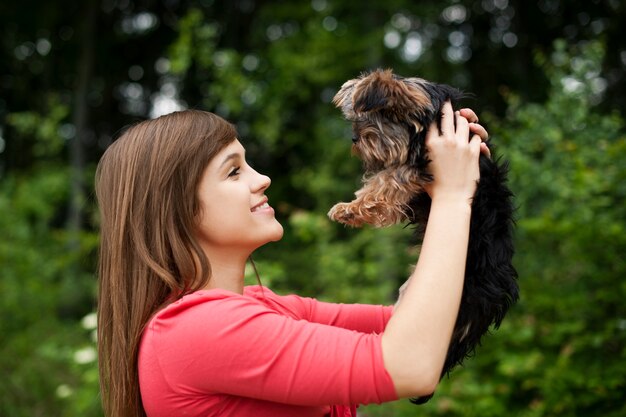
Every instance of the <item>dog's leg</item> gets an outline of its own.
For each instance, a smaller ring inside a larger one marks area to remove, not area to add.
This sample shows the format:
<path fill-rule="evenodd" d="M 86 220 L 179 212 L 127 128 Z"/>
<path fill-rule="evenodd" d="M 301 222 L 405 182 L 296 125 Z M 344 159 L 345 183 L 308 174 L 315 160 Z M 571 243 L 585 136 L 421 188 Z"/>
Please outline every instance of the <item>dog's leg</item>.
<path fill-rule="evenodd" d="M 410 198 L 417 193 L 423 191 L 418 181 L 417 171 L 408 167 L 394 167 L 383 170 L 364 180 L 364 186 L 355 193 L 356 199 L 349 203 L 339 203 L 332 207 L 328 214 L 332 220 L 352 226 L 359 227 L 365 224 L 381 227 L 392 225 L 406 220 L 406 212 Z"/>

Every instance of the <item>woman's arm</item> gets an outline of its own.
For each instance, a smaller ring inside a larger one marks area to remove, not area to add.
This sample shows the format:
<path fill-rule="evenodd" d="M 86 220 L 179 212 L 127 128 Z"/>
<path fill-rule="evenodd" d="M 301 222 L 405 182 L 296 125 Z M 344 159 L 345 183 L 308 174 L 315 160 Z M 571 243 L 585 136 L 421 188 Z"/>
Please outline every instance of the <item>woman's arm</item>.
<path fill-rule="evenodd" d="M 383 332 L 392 314 L 393 307 L 381 305 L 332 303 L 319 301 L 311 298 L 303 298 L 297 297 L 301 300 L 305 313 L 304 318 L 310 322 L 324 324 L 365 333 L 379 333 Z"/>
<path fill-rule="evenodd" d="M 441 136 L 436 126 L 431 126 L 426 139 L 434 179 L 427 190 L 433 201 L 418 262 L 382 337 L 382 347 L 384 364 L 392 379 L 399 397 L 422 396 L 431 394 L 437 386 L 458 312 L 463 285 L 471 212 L 471 200 L 479 178 L 478 159 L 481 149 L 481 140 L 478 133 L 485 130 L 472 125 L 471 130 L 474 134 L 468 144 L 470 129 L 468 120 L 459 113 L 453 113 L 451 105 L 447 102 L 443 110 Z"/>
<path fill-rule="evenodd" d="M 381 305 L 355 304 L 339 304 L 322 302 L 313 300 L 314 306 L 310 321 L 340 327 L 365 333 L 378 333 L 383 332 L 392 314 L 393 307 Z"/>
<path fill-rule="evenodd" d="M 275 293 L 267 287 L 249 286 L 245 288 L 247 293 L 262 301 L 270 303 L 279 310 L 292 312 L 293 316 L 310 322 L 333 326 L 365 333 L 382 333 L 392 314 L 393 308 L 392 306 L 353 303 L 347 304 L 320 301 L 314 298 L 298 296 L 294 294 L 280 295 Z"/>

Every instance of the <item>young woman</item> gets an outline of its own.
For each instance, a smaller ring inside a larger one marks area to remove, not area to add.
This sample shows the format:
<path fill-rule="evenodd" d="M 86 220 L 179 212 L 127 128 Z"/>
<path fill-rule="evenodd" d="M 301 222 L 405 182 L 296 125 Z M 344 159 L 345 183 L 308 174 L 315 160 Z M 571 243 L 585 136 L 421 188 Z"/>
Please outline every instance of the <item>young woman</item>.
<path fill-rule="evenodd" d="M 265 193 L 271 181 L 247 164 L 244 149 L 233 126 L 214 114 L 192 110 L 177 112 L 133 126 L 108 148 L 99 164 L 96 176 L 96 191 L 101 213 L 101 241 L 99 275 L 98 336 L 102 395 L 106 416 L 256 416 L 355 416 L 356 404 L 377 403 L 433 393 L 438 383 L 461 297 L 471 209 L 471 200 L 479 177 L 478 155 L 489 150 L 481 143 L 488 135 L 469 108 L 454 113 L 449 102 L 444 108 L 441 134 L 435 126 L 429 130 L 427 141 L 434 180 L 427 191 L 432 198 L 432 208 L 419 260 L 395 307 L 333 304 L 293 295 L 281 296 L 261 286 L 244 286 L 244 267 L 254 249 L 281 238 L 283 232 Z"/>

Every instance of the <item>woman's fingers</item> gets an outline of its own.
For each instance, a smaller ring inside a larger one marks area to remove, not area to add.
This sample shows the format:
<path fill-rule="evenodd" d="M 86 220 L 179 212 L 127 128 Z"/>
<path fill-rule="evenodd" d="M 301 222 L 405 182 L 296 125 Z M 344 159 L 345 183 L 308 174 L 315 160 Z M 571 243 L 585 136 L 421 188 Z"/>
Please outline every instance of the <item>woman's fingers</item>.
<path fill-rule="evenodd" d="M 455 120 L 454 122 L 455 115 L 450 101 L 446 101 L 443 106 L 441 114 L 441 127 L 442 133 L 449 132 L 454 133 L 455 129 Z"/>
<path fill-rule="evenodd" d="M 483 141 L 487 141 L 489 137 L 488 133 L 485 128 L 481 125 L 475 122 L 470 122 L 469 125 L 470 132 L 473 134 L 477 134 L 481 139 Z"/>
<path fill-rule="evenodd" d="M 491 153 L 489 148 L 486 143 L 482 142 L 481 141 L 480 148 L 480 153 L 484 155 L 491 159 Z"/>
<path fill-rule="evenodd" d="M 488 133 L 484 127 L 478 123 L 479 119 L 475 112 L 469 108 L 463 108 L 458 111 L 460 115 L 467 119 L 469 123 L 470 129 L 471 134 L 477 134 L 483 141 L 487 141 L 489 137 Z"/>
<path fill-rule="evenodd" d="M 481 140 L 480 147 L 480 153 L 491 159 L 491 153 L 489 148 L 485 142 L 489 139 L 489 135 L 485 128 L 481 125 L 476 122 L 478 122 L 478 118 L 472 109 L 466 108 L 459 110 L 460 115 L 466 118 L 469 122 L 469 130 L 473 140 L 474 136 Z"/>
<path fill-rule="evenodd" d="M 463 140 L 463 138 L 469 137 L 470 133 L 469 123 L 468 123 L 467 119 L 461 116 L 460 112 L 456 111 L 455 114 L 455 126 L 456 124 L 455 137 L 459 140 Z"/>
<path fill-rule="evenodd" d="M 478 123 L 478 118 L 475 112 L 469 108 L 463 108 L 455 112 L 452 107 L 451 103 L 447 100 L 442 109 L 442 116 L 441 127 L 442 131 L 452 132 L 459 131 L 459 126 L 464 130 L 465 121 L 469 122 L 469 133 L 478 135 L 482 141 L 487 141 L 489 137 L 488 133 L 484 127 Z"/>
<path fill-rule="evenodd" d="M 468 122 L 472 123 L 476 123 L 479 121 L 478 117 L 475 112 L 472 109 L 468 108 L 463 108 L 459 110 L 459 113 L 468 120 Z"/>
<path fill-rule="evenodd" d="M 470 137 L 470 146 L 480 150 L 478 151 L 491 159 L 491 153 L 489 148 L 484 142 L 488 140 L 489 136 L 485 128 L 478 123 L 478 118 L 476 114 L 472 109 L 464 108 L 457 111 L 453 110 L 451 103 L 448 101 L 444 103 L 441 115 L 441 131 L 437 130 L 436 123 L 431 124 L 427 138 L 427 142 L 436 138 L 461 141 L 464 138 Z"/>

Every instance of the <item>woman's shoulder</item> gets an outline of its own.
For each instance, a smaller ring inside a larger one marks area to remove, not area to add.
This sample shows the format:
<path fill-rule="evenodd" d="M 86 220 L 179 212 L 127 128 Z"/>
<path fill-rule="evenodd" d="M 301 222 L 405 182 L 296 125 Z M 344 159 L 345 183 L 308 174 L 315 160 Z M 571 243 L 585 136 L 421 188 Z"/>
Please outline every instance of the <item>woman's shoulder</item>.
<path fill-rule="evenodd" d="M 244 291 L 243 295 L 259 299 L 263 299 L 268 297 L 275 298 L 279 298 L 281 297 L 269 288 L 265 286 L 259 285 L 249 285 L 244 287 Z"/>
<path fill-rule="evenodd" d="M 168 332 L 194 328 L 200 326 L 206 329 L 213 326 L 218 327 L 223 326 L 225 320 L 231 323 L 256 317 L 260 314 L 277 314 L 296 319 L 306 318 L 307 312 L 306 306 L 299 297 L 291 295 L 283 296 L 277 294 L 268 288 L 257 285 L 245 286 L 243 294 L 221 289 L 199 290 L 184 296 L 168 305 L 155 314 L 149 322 L 146 331 Z"/>
<path fill-rule="evenodd" d="M 220 310 L 235 310 L 246 311 L 241 309 L 242 306 L 265 306 L 269 303 L 273 303 L 280 302 L 281 297 L 266 287 L 262 287 L 258 285 L 245 286 L 242 294 L 223 289 L 204 289 L 195 291 L 185 295 L 170 303 L 155 314 L 151 321 L 162 320 L 167 320 L 176 317 L 186 316 L 203 315 L 207 312 L 212 312 L 216 313 Z"/>
<path fill-rule="evenodd" d="M 307 318 L 310 312 L 311 306 L 313 299 L 299 296 L 295 294 L 278 294 L 267 287 L 259 285 L 245 286 L 244 295 L 248 296 L 257 300 L 265 305 L 269 308 L 279 313 L 293 318 L 300 319 Z"/>
<path fill-rule="evenodd" d="M 170 317 L 179 315 L 190 311 L 201 310 L 204 308 L 219 308 L 223 306 L 240 303 L 245 303 L 251 301 L 246 290 L 243 295 L 238 293 L 223 289 L 204 289 L 195 291 L 185 295 L 167 305 L 158 312 L 154 317 L 161 319 L 166 319 Z"/>

